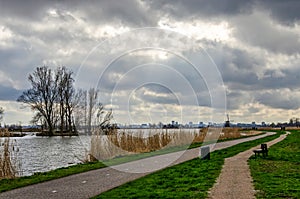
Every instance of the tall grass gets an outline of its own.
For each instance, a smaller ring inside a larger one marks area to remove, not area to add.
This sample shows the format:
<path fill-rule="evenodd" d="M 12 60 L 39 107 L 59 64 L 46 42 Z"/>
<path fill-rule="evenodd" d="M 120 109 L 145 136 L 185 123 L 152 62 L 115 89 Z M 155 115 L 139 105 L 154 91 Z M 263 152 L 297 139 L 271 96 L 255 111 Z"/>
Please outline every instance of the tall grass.
<path fill-rule="evenodd" d="M 2 129 L 0 129 L 0 137 L 10 137 L 11 135 L 11 133 L 7 130 L 9 129 L 4 128 Z"/>
<path fill-rule="evenodd" d="M 8 178 L 7 179 L 18 177 L 21 174 L 20 171 L 21 166 L 17 156 L 18 150 L 18 148 L 14 145 L 16 145 L 16 141 L 15 140 L 13 141 L 8 138 L 4 138 L 6 139 L 0 139 L 0 179 Z"/>
<path fill-rule="evenodd" d="M 142 129 L 136 131 L 128 129 L 127 130 L 123 129 L 119 130 L 115 129 L 111 130 L 104 135 L 100 132 L 94 132 L 91 138 L 91 148 L 90 152 L 87 157 L 87 161 L 94 160 L 104 160 L 126 155 L 150 152 L 170 147 L 187 145 L 187 146 L 193 143 L 198 143 L 215 140 L 231 139 L 238 138 L 242 136 L 252 135 L 258 132 L 248 131 L 242 131 L 238 128 L 204 128 L 202 129 L 151 129 L 146 131 Z"/>

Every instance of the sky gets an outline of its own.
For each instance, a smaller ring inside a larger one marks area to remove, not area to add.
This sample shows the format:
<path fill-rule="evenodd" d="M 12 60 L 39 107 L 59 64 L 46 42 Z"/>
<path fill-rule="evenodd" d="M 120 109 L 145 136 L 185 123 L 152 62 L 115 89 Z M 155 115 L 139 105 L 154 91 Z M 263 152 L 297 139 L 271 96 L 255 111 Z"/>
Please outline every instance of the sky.
<path fill-rule="evenodd" d="M 10 124 L 15 123 L 29 124 L 33 113 L 26 105 L 15 102 L 22 92 L 30 87 L 27 77 L 36 67 L 45 65 L 53 69 L 59 66 L 65 66 L 74 71 L 75 87 L 86 89 L 96 87 L 100 92 L 100 100 L 108 108 L 113 108 L 114 122 L 126 124 L 133 123 L 152 123 L 176 121 L 183 123 L 191 121 L 195 123 L 212 121 L 219 122 L 226 120 L 226 113 L 233 122 L 284 122 L 293 117 L 300 117 L 300 1 L 294 0 L 283 1 L 279 0 L 250 1 L 234 0 L 209 0 L 168 0 L 148 1 L 144 0 L 80 1 L 28 1 L 0 0 L 0 106 L 6 110 L 2 123 Z"/>

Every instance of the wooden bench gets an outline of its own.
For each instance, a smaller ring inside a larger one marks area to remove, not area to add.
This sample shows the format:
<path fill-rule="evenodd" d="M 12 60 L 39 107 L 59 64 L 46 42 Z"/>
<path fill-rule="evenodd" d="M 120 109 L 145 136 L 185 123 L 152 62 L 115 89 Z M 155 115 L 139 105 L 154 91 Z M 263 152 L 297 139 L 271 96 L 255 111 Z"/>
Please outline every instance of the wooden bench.
<path fill-rule="evenodd" d="M 265 157 L 266 156 L 268 156 L 268 151 L 267 144 L 261 144 L 261 148 L 260 149 L 256 149 L 252 151 L 255 153 L 255 156 L 261 154 Z"/>

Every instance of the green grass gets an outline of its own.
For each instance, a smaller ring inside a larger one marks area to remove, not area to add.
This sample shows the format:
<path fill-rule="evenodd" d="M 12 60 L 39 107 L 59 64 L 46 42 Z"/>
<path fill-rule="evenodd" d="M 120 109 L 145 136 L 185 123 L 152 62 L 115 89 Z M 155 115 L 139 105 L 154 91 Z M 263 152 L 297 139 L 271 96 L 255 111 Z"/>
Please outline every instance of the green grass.
<path fill-rule="evenodd" d="M 80 164 L 68 167 L 62 168 L 47 172 L 39 173 L 29 176 L 12 179 L 4 179 L 0 180 L 0 193 L 6 191 L 38 183 L 56 179 L 92 170 L 103 168 L 107 166 L 115 165 L 127 162 L 141 159 L 157 155 L 160 155 L 174 152 L 187 149 L 188 148 L 194 148 L 202 146 L 203 143 L 194 143 L 189 146 L 184 146 L 172 147 L 148 153 L 144 153 L 119 157 L 109 160 L 102 162 L 96 162 L 92 163 Z M 217 141 L 220 142 L 227 141 L 232 139 L 228 139 L 224 140 Z M 246 137 L 237 138 L 238 139 L 244 138 Z M 248 138 L 252 136 L 247 136 Z"/>
<path fill-rule="evenodd" d="M 175 166 L 162 170 L 125 184 L 121 186 L 103 193 L 95 198 L 207 198 L 207 191 L 212 187 L 220 173 L 225 158 L 233 156 L 252 147 L 279 137 L 280 132 L 278 134 L 260 139 L 239 144 L 226 149 L 216 151 L 211 153 L 211 160 L 201 160 L 197 158 Z"/>
<path fill-rule="evenodd" d="M 300 131 L 291 131 L 292 133 L 284 140 L 272 146 L 269 150 L 269 154 L 267 158 L 256 157 L 251 157 L 249 160 L 250 167 L 252 176 L 254 181 L 255 189 L 259 190 L 256 195 L 257 198 L 300 198 Z"/>

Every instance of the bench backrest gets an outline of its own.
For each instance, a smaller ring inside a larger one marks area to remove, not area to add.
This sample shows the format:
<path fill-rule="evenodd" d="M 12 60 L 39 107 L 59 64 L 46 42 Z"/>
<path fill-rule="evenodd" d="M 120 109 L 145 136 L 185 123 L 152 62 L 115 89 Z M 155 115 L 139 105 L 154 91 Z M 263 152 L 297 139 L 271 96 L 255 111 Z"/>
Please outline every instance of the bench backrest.
<path fill-rule="evenodd" d="M 264 151 L 268 150 L 267 149 L 267 144 L 261 144 L 261 149 Z"/>

